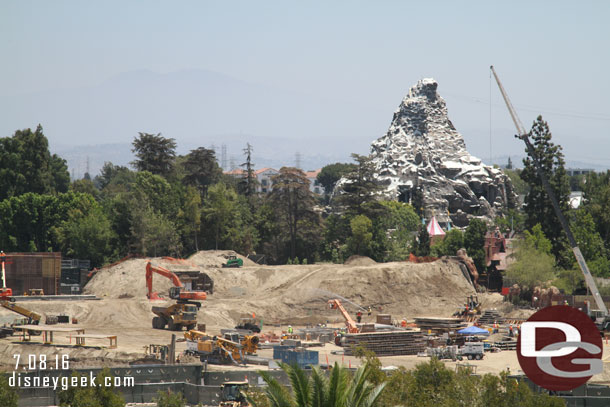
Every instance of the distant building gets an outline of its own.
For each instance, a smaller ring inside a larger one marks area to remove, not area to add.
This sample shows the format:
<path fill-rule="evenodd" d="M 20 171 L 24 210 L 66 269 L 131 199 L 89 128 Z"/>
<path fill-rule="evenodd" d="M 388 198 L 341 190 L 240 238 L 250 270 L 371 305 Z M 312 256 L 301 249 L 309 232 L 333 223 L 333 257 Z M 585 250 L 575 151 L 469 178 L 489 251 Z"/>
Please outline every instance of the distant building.
<path fill-rule="evenodd" d="M 267 167 L 261 169 L 255 170 L 254 174 L 258 182 L 257 183 L 256 191 L 259 193 L 268 193 L 272 191 L 272 177 L 278 174 L 280 172 L 273 168 Z M 321 169 L 305 172 L 307 178 L 310 182 L 310 191 L 316 194 L 324 194 L 324 188 L 317 180 L 317 176 Z M 243 169 L 235 169 L 230 171 L 225 172 L 225 174 L 240 178 L 244 176 L 245 172 Z"/>
<path fill-rule="evenodd" d="M 321 195 L 325 193 L 325 188 L 321 185 L 317 179 L 317 175 L 320 173 L 321 169 L 317 169 L 317 170 L 305 172 L 307 178 L 310 182 L 310 191 L 316 194 Z"/>
<path fill-rule="evenodd" d="M 566 171 L 567 175 L 571 176 L 580 175 L 585 175 L 591 173 L 595 172 L 594 171 L 593 169 L 570 168 L 569 167 Z"/>

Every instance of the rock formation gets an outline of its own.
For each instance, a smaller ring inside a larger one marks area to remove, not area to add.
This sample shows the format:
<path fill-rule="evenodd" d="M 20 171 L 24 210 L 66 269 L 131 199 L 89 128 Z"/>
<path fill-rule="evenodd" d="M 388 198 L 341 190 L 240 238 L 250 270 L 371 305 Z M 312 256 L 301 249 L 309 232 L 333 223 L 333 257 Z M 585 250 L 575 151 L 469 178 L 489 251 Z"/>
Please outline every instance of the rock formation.
<path fill-rule="evenodd" d="M 456 226 L 466 226 L 471 217 L 482 217 L 490 219 L 502 208 L 513 207 L 516 201 L 516 196 L 510 179 L 500 170 L 483 164 L 481 160 L 469 154 L 464 141 L 449 119 L 445 102 L 437 92 L 438 83 L 432 79 L 423 79 L 413 86 L 394 114 L 392 122 L 386 134 L 372 143 L 371 157 L 377 171 L 378 178 L 385 187 L 385 194 L 390 198 L 405 202 L 422 202 L 426 217 L 436 216 L 438 221 L 443 225 L 450 221 Z"/>

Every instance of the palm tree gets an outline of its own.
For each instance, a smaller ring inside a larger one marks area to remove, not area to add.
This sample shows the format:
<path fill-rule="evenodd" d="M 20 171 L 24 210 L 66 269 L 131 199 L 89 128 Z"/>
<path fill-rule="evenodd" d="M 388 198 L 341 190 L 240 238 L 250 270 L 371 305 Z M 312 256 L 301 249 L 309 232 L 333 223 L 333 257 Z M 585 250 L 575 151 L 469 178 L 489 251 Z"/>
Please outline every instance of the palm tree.
<path fill-rule="evenodd" d="M 375 405 L 385 387 L 385 383 L 375 386 L 367 380 L 372 370 L 368 364 L 359 367 L 352 377 L 347 369 L 335 363 L 328 377 L 317 367 L 313 368 L 309 377 L 304 370 L 295 365 L 280 364 L 281 368 L 285 371 L 289 378 L 292 386 L 292 392 L 289 391 L 267 372 L 261 371 L 259 373 L 267 384 L 266 395 L 272 407 L 371 407 Z M 249 401 L 256 407 L 256 403 L 251 400 Z"/>

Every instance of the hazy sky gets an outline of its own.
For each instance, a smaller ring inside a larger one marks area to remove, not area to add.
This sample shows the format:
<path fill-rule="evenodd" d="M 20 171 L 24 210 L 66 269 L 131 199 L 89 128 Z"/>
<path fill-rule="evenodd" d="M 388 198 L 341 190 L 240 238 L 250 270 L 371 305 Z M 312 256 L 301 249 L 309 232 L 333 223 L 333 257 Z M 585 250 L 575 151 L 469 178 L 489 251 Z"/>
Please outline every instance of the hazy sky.
<path fill-rule="evenodd" d="M 490 86 L 489 65 L 494 64 L 527 129 L 539 112 L 548 120 L 556 142 L 563 145 L 566 158 L 610 166 L 610 1 L 468 1 L 313 1 L 309 2 L 279 1 L 14 1 L 0 2 L 0 90 L 7 97 L 58 89 L 96 86 L 117 74 L 143 69 L 163 73 L 194 69 L 212 70 L 246 81 L 336 101 L 355 103 L 387 110 L 387 120 L 369 140 L 379 137 L 388 129 L 393 112 L 409 88 L 423 77 L 434 77 L 439 83 L 439 93 L 446 99 L 451 118 L 472 153 L 488 161 L 490 133 Z M 523 145 L 511 137 L 515 132 L 494 82 L 491 88 L 491 132 L 494 156 L 523 153 Z M 83 139 L 83 144 L 97 144 L 105 141 Z M 37 123 L 23 123 L 15 128 L 33 126 Z M 53 144 L 55 135 L 46 133 Z"/>

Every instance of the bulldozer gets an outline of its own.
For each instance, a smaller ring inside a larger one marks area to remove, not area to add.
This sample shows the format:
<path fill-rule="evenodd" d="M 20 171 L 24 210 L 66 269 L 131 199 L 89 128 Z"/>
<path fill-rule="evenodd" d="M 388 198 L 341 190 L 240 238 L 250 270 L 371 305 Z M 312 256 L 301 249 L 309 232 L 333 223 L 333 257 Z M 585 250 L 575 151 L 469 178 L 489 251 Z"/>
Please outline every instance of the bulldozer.
<path fill-rule="evenodd" d="M 222 399 L 218 407 L 250 407 L 251 405 L 247 400 L 245 394 L 249 387 L 249 383 L 246 381 L 230 381 L 222 384 L 221 386 L 222 396 L 221 394 Z"/>
<path fill-rule="evenodd" d="M 226 263 L 222 265 L 222 267 L 227 268 L 239 268 L 243 266 L 243 260 L 235 255 L 230 255 Z"/>

